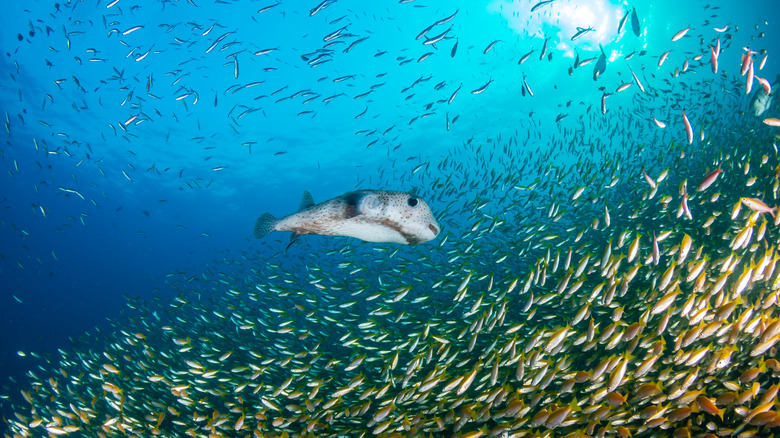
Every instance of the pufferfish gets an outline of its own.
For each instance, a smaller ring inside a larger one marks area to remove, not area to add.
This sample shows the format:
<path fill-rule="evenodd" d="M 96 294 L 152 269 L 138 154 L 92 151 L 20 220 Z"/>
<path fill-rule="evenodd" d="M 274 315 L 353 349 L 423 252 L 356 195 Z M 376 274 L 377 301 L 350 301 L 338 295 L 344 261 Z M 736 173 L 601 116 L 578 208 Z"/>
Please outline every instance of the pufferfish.
<path fill-rule="evenodd" d="M 316 204 L 308 191 L 304 192 L 298 212 L 278 219 L 269 213 L 263 214 L 255 221 L 254 236 L 259 239 L 274 231 L 292 231 L 291 243 L 302 235 L 311 234 L 352 237 L 370 242 L 386 242 L 410 245 L 417 245 L 434 239 L 440 233 L 440 227 L 426 202 L 413 194 L 391 191 L 367 190 L 359 190 L 346 193 L 338 197 Z"/>

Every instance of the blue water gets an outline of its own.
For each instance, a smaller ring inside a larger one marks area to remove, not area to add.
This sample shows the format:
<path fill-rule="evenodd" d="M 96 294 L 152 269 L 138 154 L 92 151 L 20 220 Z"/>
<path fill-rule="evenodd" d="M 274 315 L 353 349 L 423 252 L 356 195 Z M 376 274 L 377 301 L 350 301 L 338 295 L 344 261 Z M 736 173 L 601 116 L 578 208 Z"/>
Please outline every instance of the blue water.
<path fill-rule="evenodd" d="M 724 48 L 719 60 L 730 81 L 736 81 L 743 46 L 769 51 L 768 61 L 757 74 L 772 81 L 780 68 L 777 43 L 778 9 L 771 1 L 676 2 L 558 1 L 530 13 L 535 1 L 441 2 L 418 0 L 406 3 L 337 1 L 310 16 L 318 1 L 285 1 L 261 14 L 256 13 L 272 1 L 117 2 L 104 1 L 11 3 L 4 5 L 0 23 L 0 109 L 4 124 L 0 154 L 0 374 L 4 394 L 18 395 L 23 373 L 42 363 L 30 354 L 54 355 L 86 331 L 111 330 L 108 319 L 120 319 L 128 297 L 168 302 L 189 283 L 214 278 L 213 262 L 259 251 L 251 264 L 280 253 L 288 241 L 284 234 L 257 241 L 251 237 L 254 218 L 267 211 L 280 216 L 294 211 L 305 189 L 319 202 L 357 188 L 416 190 L 428 199 L 435 214 L 444 207 L 418 176 L 427 171 L 426 182 L 441 177 L 436 167 L 461 143 L 522 139 L 531 125 L 544 134 L 534 144 L 541 156 L 561 147 L 552 137 L 574 142 L 584 131 L 619 151 L 633 146 L 610 125 L 615 113 L 630 114 L 639 99 L 652 99 L 669 126 L 660 141 L 684 140 L 679 110 L 689 108 L 702 124 L 717 124 L 717 108 L 703 107 L 702 100 L 717 101 L 723 90 L 713 85 L 707 98 L 682 86 L 670 95 L 665 80 L 691 84 L 716 79 L 699 39 L 711 45 L 719 35 Z M 610 92 L 632 80 L 629 65 L 652 94 L 640 95 L 637 85 L 607 98 L 608 115 L 600 117 L 601 86 Z M 580 60 L 599 56 L 601 43 L 608 58 L 606 70 L 594 83 L 593 62 L 568 73 L 577 51 Z M 424 28 L 458 11 L 454 19 L 429 31 L 427 38 L 453 28 L 435 48 L 415 38 Z M 616 34 L 619 19 L 635 4 L 642 32 L 635 37 L 629 19 L 623 34 Z M 672 73 L 688 57 L 704 54 L 694 72 L 673 80 Z M 637 115 L 634 145 L 653 132 L 648 114 Z M 345 27 L 321 65 L 310 65 L 327 43 L 323 37 Z M 316 248 L 322 237 L 307 237 L 309 246 L 292 248 L 288 257 Z M 533 162 L 517 168 L 530 184 L 538 174 Z M 597 29 L 572 42 L 577 26 Z M 683 39 L 671 43 L 671 36 L 685 27 L 693 27 Z M 545 37 L 551 59 L 538 59 Z M 524 77 L 535 96 L 521 96 Z M 657 68 L 659 55 L 673 50 L 663 67 Z M 536 50 L 522 66 L 517 61 L 532 49 Z M 345 54 L 344 50 L 360 38 L 367 38 Z M 484 93 L 471 93 L 491 81 Z M 208 54 L 209 46 L 230 31 Z M 449 218 L 450 233 L 459 218 Z M 724 34 L 712 29 L 730 25 Z"/>

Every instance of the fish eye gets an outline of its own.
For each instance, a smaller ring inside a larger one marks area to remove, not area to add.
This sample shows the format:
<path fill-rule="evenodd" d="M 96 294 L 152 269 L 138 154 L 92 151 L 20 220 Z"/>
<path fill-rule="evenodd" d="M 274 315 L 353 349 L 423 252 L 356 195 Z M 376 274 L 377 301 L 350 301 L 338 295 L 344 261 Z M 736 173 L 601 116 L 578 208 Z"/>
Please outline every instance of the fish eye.
<path fill-rule="evenodd" d="M 410 207 L 415 207 L 419 204 L 419 200 L 418 199 L 414 197 L 409 197 L 411 198 L 408 198 L 407 202 Z"/>

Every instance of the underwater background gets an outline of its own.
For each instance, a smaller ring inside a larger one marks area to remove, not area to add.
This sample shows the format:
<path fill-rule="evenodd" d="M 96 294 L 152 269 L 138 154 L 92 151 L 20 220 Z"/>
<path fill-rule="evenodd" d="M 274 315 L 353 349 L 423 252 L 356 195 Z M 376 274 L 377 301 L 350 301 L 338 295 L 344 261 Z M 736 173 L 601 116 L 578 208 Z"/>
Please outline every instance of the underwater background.
<path fill-rule="evenodd" d="M 767 436 L 772 430 L 778 369 L 773 369 L 778 326 L 776 273 L 778 161 L 778 90 L 780 10 L 773 1 L 376 1 L 86 1 L 6 3 L 0 21 L 0 137 L 0 390 L 4 433 L 25 435 L 257 434 L 499 436 L 594 434 L 648 434 L 742 432 Z M 436 240 L 416 246 L 364 242 L 346 237 L 303 236 L 286 250 L 289 232 L 253 238 L 254 221 L 265 211 L 279 217 L 296 212 L 304 190 L 318 203 L 357 189 L 407 191 L 425 199 L 442 228 Z"/>

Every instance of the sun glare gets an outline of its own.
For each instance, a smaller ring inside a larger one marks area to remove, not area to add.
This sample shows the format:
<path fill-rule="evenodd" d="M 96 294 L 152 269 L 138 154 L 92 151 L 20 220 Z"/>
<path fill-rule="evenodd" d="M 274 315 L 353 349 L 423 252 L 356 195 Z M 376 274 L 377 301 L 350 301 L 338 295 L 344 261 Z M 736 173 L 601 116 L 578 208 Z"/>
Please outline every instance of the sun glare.
<path fill-rule="evenodd" d="M 508 26 L 520 35 L 550 38 L 551 44 L 564 56 L 574 58 L 576 48 L 579 52 L 598 50 L 599 44 L 603 45 L 619 38 L 618 29 L 619 22 L 629 7 L 611 3 L 609 0 L 593 0 L 578 2 L 563 0 L 557 0 L 540 7 L 535 12 L 530 11 L 537 4 L 536 0 L 522 3 L 497 0 L 489 5 L 488 10 L 495 13 L 499 13 L 507 20 Z"/>

